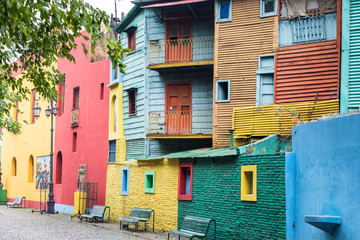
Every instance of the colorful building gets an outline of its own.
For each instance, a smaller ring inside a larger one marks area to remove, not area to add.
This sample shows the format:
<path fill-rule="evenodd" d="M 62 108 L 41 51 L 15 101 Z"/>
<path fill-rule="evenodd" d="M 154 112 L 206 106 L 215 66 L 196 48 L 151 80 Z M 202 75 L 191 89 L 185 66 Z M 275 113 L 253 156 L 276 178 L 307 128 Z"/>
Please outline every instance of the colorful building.
<path fill-rule="evenodd" d="M 78 192 L 82 182 L 88 182 L 93 183 L 91 193 L 87 192 L 87 197 L 96 200 L 91 200 L 91 204 L 105 205 L 105 199 L 106 177 L 108 154 L 108 141 L 109 91 L 106 86 L 108 86 L 110 77 L 110 60 L 108 59 L 97 61 L 92 61 L 93 57 L 87 57 L 83 52 L 82 48 L 78 48 L 72 52 L 77 64 L 71 63 L 65 59 L 58 59 L 58 70 L 65 75 L 65 85 L 59 85 L 59 92 L 60 98 L 58 102 L 59 113 L 56 119 L 56 126 L 54 160 L 54 181 L 55 209 L 58 211 L 72 214 L 77 213 L 79 202 L 79 194 Z M 89 42 L 79 39 L 75 39 L 78 44 L 83 43 L 89 48 Z"/>
<path fill-rule="evenodd" d="M 7 131 L 6 129 L 2 129 L 2 153 L 1 161 L 2 175 L 1 180 L 4 185 L 3 189 L 7 189 L 7 198 L 9 202 L 17 196 L 22 196 L 26 197 L 26 207 L 39 208 L 40 196 L 40 190 L 41 186 L 47 186 L 50 181 L 50 171 L 49 167 L 50 151 L 50 119 L 47 118 L 44 111 L 50 104 L 42 98 L 38 101 L 34 100 L 35 95 L 35 91 L 29 82 L 23 82 L 31 91 L 31 96 L 28 96 L 29 100 L 25 100 L 17 103 L 18 109 L 20 109 L 21 113 L 14 109 L 12 119 L 22 123 L 21 134 L 16 135 Z M 41 107 L 42 112 L 39 118 L 35 119 L 32 108 L 35 106 L 35 102 Z M 43 194 L 42 201 L 48 200 Z M 20 76 L 20 71 L 16 76 Z M 39 95 L 36 95 L 36 99 L 38 99 Z M 27 120 L 28 124 L 23 123 Z"/>
<path fill-rule="evenodd" d="M 313 113 L 312 108 L 306 107 L 310 105 L 315 106 L 324 101 L 330 101 L 323 104 L 329 107 L 322 114 L 329 114 L 339 111 L 339 106 L 335 107 L 331 101 L 339 101 L 340 65 L 340 57 L 341 1 L 290 1 L 260 0 L 234 1 L 229 0 L 225 1 L 216 1 L 215 46 L 214 85 L 215 93 L 214 102 L 213 147 L 221 147 L 229 145 L 232 113 L 234 107 L 243 108 L 246 117 L 241 120 L 246 126 L 261 125 L 261 135 L 251 131 L 236 136 L 238 145 L 246 144 L 252 138 L 257 139 L 272 133 L 280 133 L 273 130 L 271 124 L 261 123 L 258 119 L 252 118 L 248 107 L 254 106 L 253 112 L 267 108 L 278 109 L 281 104 L 288 103 L 303 103 L 304 108 L 296 109 L 292 117 L 302 111 L 307 113 L 297 117 L 299 122 L 305 119 L 310 119 Z M 282 109 L 284 113 L 287 109 Z M 257 127 L 252 127 L 257 131 Z"/>

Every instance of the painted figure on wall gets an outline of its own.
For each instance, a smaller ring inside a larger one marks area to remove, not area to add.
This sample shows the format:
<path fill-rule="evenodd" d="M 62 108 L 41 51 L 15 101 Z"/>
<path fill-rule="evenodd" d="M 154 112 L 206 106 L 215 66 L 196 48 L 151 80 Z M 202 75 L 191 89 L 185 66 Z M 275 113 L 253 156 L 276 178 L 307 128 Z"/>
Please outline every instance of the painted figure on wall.
<path fill-rule="evenodd" d="M 37 162 L 36 181 L 36 189 L 48 189 L 48 188 L 50 181 L 50 156 L 43 156 L 41 157 L 37 157 Z"/>

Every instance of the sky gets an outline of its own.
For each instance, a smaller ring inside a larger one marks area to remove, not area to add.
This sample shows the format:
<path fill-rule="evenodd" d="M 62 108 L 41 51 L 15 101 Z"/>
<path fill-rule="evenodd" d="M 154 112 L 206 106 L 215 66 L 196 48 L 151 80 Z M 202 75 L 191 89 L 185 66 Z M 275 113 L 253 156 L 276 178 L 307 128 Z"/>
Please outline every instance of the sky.
<path fill-rule="evenodd" d="M 100 9 L 106 11 L 109 16 L 110 16 L 112 12 L 115 16 L 115 7 L 114 0 L 85 0 L 85 2 L 87 2 L 92 5 L 92 6 Z M 121 13 L 121 12 L 125 12 L 125 14 L 130 11 L 130 10 L 134 5 L 129 1 L 131 0 L 117 0 L 117 15 L 120 19 Z"/>

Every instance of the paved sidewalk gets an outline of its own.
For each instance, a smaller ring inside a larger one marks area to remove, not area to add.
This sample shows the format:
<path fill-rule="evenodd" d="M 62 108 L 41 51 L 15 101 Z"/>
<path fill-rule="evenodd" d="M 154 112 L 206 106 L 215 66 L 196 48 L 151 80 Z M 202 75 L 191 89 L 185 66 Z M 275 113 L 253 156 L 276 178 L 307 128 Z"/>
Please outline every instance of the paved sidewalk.
<path fill-rule="evenodd" d="M 106 239 L 147 240 L 167 239 L 167 233 L 152 232 L 148 231 L 148 232 L 141 231 L 137 232 L 124 230 L 119 230 L 119 224 L 113 223 L 94 223 L 80 222 L 77 218 L 71 219 L 69 214 L 55 214 L 53 215 L 36 213 L 32 213 L 30 208 L 23 209 L 21 208 L 6 208 L 6 206 L 0 206 L 0 239 L 53 239 Z"/>

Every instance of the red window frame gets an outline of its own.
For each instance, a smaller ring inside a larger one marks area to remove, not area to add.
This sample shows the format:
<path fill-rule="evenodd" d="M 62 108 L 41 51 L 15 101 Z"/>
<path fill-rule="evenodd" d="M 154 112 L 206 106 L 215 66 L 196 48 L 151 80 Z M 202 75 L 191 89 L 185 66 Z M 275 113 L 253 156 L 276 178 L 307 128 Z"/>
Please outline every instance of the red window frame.
<path fill-rule="evenodd" d="M 79 93 L 80 89 L 79 87 L 75 87 L 73 90 L 73 109 L 78 109 L 79 107 Z"/>
<path fill-rule="evenodd" d="M 179 163 L 178 182 L 178 200 L 184 200 L 191 201 L 192 199 L 192 192 L 193 172 L 193 163 L 191 162 L 181 162 Z M 190 192 L 187 196 L 186 193 L 186 172 L 185 172 L 187 168 L 190 168 L 190 184 L 189 189 L 190 187 Z"/>
<path fill-rule="evenodd" d="M 100 100 L 103 100 L 104 98 L 104 83 L 101 83 L 100 86 Z"/>
<path fill-rule="evenodd" d="M 72 152 L 77 152 L 77 132 L 74 132 L 73 135 L 72 150 Z"/>
<path fill-rule="evenodd" d="M 136 88 L 132 88 L 127 90 L 128 94 L 129 111 L 129 116 L 133 116 L 137 114 L 136 103 L 136 98 L 137 90 Z"/>
<path fill-rule="evenodd" d="M 127 32 L 128 44 L 128 48 L 132 50 L 133 51 L 137 50 L 136 49 L 136 29 L 135 27 L 131 27 Z"/>

